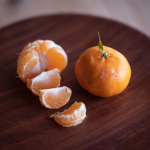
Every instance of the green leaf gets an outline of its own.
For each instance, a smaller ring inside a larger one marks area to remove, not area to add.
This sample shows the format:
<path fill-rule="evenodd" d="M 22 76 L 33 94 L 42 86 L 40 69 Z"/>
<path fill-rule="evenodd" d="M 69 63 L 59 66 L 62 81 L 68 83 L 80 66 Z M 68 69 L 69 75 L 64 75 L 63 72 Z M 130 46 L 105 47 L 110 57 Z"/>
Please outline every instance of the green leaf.
<path fill-rule="evenodd" d="M 100 37 L 99 32 L 98 31 L 99 43 L 99 47 L 102 53 L 104 54 L 103 47 Z"/>

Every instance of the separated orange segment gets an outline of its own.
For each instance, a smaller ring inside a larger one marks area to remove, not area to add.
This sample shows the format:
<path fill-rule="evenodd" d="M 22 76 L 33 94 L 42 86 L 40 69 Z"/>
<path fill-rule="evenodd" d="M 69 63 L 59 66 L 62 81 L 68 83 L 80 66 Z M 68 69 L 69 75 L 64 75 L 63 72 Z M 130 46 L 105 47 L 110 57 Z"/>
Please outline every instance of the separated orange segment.
<path fill-rule="evenodd" d="M 27 82 L 27 87 L 31 90 L 33 94 L 38 95 L 40 94 L 40 91 L 38 90 L 42 89 L 40 90 L 44 89 L 55 88 L 60 86 L 60 82 L 61 78 L 59 74 L 59 69 L 53 69 L 53 70 L 45 72 L 43 72 L 39 75 L 32 79 L 28 79 Z"/>
<path fill-rule="evenodd" d="M 42 90 L 40 90 L 40 97 L 39 97 L 41 104 L 47 108 L 53 109 L 57 109 L 63 106 L 68 102 L 70 98 L 72 93 L 71 89 L 65 86 L 62 87 L 54 88 Z"/>
<path fill-rule="evenodd" d="M 56 114 L 50 116 L 50 118 L 53 118 L 54 116 L 54 120 L 60 125 L 65 127 L 69 127 L 74 126 L 81 123 L 84 119 L 86 116 L 86 108 L 84 103 L 82 102 L 75 102 L 71 107 L 64 111 L 60 113 L 56 113 Z"/>

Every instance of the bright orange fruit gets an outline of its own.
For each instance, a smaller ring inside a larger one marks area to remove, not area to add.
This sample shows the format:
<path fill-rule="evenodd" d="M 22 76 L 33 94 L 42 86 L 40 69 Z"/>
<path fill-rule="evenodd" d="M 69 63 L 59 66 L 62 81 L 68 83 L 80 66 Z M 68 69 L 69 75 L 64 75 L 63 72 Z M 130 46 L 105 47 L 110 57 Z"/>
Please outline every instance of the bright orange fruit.
<path fill-rule="evenodd" d="M 100 38 L 99 39 L 99 46 L 96 46 L 88 49 L 82 53 L 76 63 L 75 68 L 75 73 L 78 81 L 81 86 L 86 90 L 92 94 L 98 96 L 104 97 L 108 97 L 119 94 L 120 93 L 126 88 L 129 82 L 131 75 L 131 69 L 129 64 L 127 60 L 124 55 L 117 51 L 111 48 L 106 46 L 102 46 L 102 44 Z"/>
<path fill-rule="evenodd" d="M 30 79 L 38 75 L 43 71 L 47 70 L 51 70 L 57 68 L 61 71 L 66 67 L 68 61 L 67 56 L 64 50 L 60 46 L 56 44 L 52 41 L 48 40 L 38 40 L 25 46 L 21 54 L 19 55 L 17 63 L 17 71 L 18 75 L 22 81 L 26 82 L 28 78 L 29 79 Z"/>
<path fill-rule="evenodd" d="M 70 98 L 72 93 L 71 89 L 65 86 L 62 87 L 54 88 L 42 90 L 40 90 L 40 94 L 39 98 L 41 102 L 41 104 L 47 108 L 53 109 L 57 109 L 63 106 L 68 102 Z"/>
<path fill-rule="evenodd" d="M 77 102 L 75 102 L 71 107 L 64 111 L 63 112 L 54 114 L 49 117 L 52 118 L 54 117 L 54 120 L 60 125 L 66 127 L 76 126 L 76 125 L 81 123 L 84 119 L 86 116 L 86 108 L 84 103 L 82 102 L 75 103 Z"/>
<path fill-rule="evenodd" d="M 54 69 L 49 71 L 43 72 L 34 78 L 30 79 L 27 80 L 27 87 L 31 90 L 33 94 L 38 95 L 40 94 L 40 91 L 38 90 L 46 89 L 55 88 L 60 86 L 60 82 L 61 78 L 59 74 L 59 69 Z"/>

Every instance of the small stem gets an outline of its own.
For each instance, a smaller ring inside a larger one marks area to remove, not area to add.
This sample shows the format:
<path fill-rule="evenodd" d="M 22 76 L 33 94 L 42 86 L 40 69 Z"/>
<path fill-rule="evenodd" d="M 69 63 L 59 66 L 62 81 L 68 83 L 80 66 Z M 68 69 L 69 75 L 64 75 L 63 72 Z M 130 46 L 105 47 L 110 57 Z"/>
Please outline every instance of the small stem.
<path fill-rule="evenodd" d="M 51 119 L 54 118 L 55 115 L 61 112 L 57 112 L 52 115 L 48 117 Z"/>
<path fill-rule="evenodd" d="M 49 118 L 51 119 L 55 116 L 53 115 L 49 116 Z"/>
<path fill-rule="evenodd" d="M 108 59 L 110 55 L 108 53 L 104 53 L 104 51 L 102 43 L 100 37 L 99 33 L 98 31 L 99 43 L 99 49 L 101 50 L 102 54 L 101 56 L 105 58 L 106 59 L 107 57 Z"/>
<path fill-rule="evenodd" d="M 99 32 L 98 31 L 99 43 L 99 48 L 101 51 L 103 55 L 104 53 L 103 47 L 100 37 Z"/>

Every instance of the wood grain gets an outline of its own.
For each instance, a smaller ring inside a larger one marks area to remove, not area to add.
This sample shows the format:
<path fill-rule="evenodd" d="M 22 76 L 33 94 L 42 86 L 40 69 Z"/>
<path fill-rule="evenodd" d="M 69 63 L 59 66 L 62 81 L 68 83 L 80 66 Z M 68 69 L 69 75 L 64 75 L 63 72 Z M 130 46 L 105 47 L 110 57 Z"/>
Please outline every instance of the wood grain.
<path fill-rule="evenodd" d="M 124 150 L 146 150 L 150 149 L 150 65 L 149 61 L 150 53 L 150 39 L 144 35 L 124 25 L 105 19 L 95 17 L 76 15 L 54 15 L 52 16 L 45 16 L 23 21 L 4 28 L 0 30 L 0 108 L 0 149 L 6 150 L 13 149 L 17 150 L 24 149 L 35 149 L 39 150 L 48 149 L 81 149 Z M 62 111 L 76 101 L 80 101 L 84 102 L 87 108 L 87 118 L 78 126 L 68 128 L 64 128 L 58 125 L 54 120 L 50 120 L 48 116 L 58 111 L 46 109 L 40 104 L 39 98 L 31 93 L 23 82 L 18 78 L 16 73 L 17 59 L 18 56 L 16 54 L 21 52 L 22 48 L 28 43 L 38 39 L 51 39 L 64 48 L 68 55 L 69 61 L 67 68 L 62 72 L 61 77 L 62 77 L 61 86 L 65 85 L 71 88 L 73 92 L 71 99 L 65 106 L 58 110 Z M 93 46 L 98 45 L 98 39 L 97 32 L 99 30 L 103 44 L 111 47 L 119 51 L 125 55 L 131 65 L 132 75 L 129 85 L 125 91 L 118 95 L 108 98 L 95 97 L 80 87 L 75 76 L 74 69 L 75 64 L 80 54 L 88 48 Z"/>

